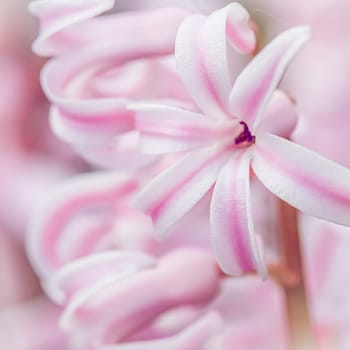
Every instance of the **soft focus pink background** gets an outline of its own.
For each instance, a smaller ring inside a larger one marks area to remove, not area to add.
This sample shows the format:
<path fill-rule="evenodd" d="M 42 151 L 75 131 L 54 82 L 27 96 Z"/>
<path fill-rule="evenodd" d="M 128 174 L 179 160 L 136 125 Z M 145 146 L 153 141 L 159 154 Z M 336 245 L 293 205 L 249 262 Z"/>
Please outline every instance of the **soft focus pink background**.
<path fill-rule="evenodd" d="M 36 34 L 36 21 L 26 12 L 27 0 L 0 0 L 0 238 L 0 348 L 11 350 L 34 350 L 45 348 L 46 343 L 56 338 L 57 349 L 66 349 L 56 325 L 58 311 L 42 294 L 39 283 L 30 267 L 24 251 L 26 225 L 31 214 L 54 186 L 69 175 L 87 170 L 87 165 L 75 156 L 68 146 L 57 140 L 48 129 L 47 115 L 48 105 L 40 89 L 39 74 L 44 60 L 32 54 L 30 45 Z M 303 117 L 294 137 L 299 142 L 346 166 L 350 166 L 350 133 L 350 2 L 337 0 L 282 1 L 274 0 L 246 0 L 241 3 L 247 7 L 262 33 L 261 42 L 265 43 L 277 33 L 298 24 L 311 24 L 314 38 L 292 65 L 283 82 L 283 87 L 295 98 Z M 349 281 L 349 269 L 344 266 L 344 247 L 350 247 L 350 236 L 341 228 L 312 223 L 306 218 L 302 225 L 310 293 L 313 297 L 314 316 L 325 322 L 330 320 L 342 327 L 350 317 L 350 312 L 335 320 L 330 316 L 329 305 L 336 315 L 340 297 L 343 305 L 350 305 L 350 293 L 344 293 L 342 281 Z M 128 6 L 135 7 L 139 2 L 122 0 L 118 6 L 121 10 Z M 350 338 L 346 328 L 341 338 L 344 343 Z M 21 328 L 21 338 L 8 337 L 10 333 L 16 334 Z M 28 347 L 26 340 L 31 337 L 36 347 Z M 320 265 L 320 260 L 330 262 L 325 268 Z M 148 0 L 144 4 L 156 6 L 156 2 Z M 43 324 L 47 326 L 46 331 L 42 331 Z"/>
<path fill-rule="evenodd" d="M 52 137 L 48 127 L 47 116 L 48 105 L 40 87 L 39 74 L 43 61 L 31 53 L 31 43 L 36 34 L 36 21 L 27 14 L 27 0 L 2 0 L 0 4 L 0 74 L 1 78 L 0 99 L 0 240 L 0 348 L 17 350 L 26 349 L 39 349 L 52 336 L 52 332 L 57 333 L 57 310 L 43 298 L 38 281 L 31 268 L 24 251 L 24 242 L 28 218 L 50 188 L 61 179 L 83 167 L 67 147 Z M 51 324 L 54 330 L 47 328 L 47 333 L 42 327 L 46 324 Z M 28 339 L 33 339 L 34 347 L 28 345 Z M 20 328 L 22 335 L 18 336 Z"/>

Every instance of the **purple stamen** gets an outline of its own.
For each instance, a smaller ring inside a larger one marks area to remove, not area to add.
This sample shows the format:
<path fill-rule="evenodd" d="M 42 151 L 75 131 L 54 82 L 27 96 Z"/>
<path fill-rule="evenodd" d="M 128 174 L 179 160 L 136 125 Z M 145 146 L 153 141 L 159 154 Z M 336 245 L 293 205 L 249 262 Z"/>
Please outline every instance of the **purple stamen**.
<path fill-rule="evenodd" d="M 251 144 L 255 142 L 255 136 L 251 134 L 251 133 L 247 124 L 243 121 L 241 121 L 240 124 L 243 125 L 243 130 L 235 139 L 235 144 L 238 145 L 244 143 Z"/>

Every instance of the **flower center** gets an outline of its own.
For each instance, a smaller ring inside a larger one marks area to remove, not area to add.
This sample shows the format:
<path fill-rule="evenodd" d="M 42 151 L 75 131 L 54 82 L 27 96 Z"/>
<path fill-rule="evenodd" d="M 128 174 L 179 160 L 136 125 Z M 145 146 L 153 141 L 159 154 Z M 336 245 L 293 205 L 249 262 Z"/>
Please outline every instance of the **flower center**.
<path fill-rule="evenodd" d="M 248 146 L 255 142 L 255 136 L 251 134 L 251 133 L 247 124 L 243 121 L 242 121 L 239 123 L 243 126 L 243 130 L 234 140 L 236 145 L 244 146 Z"/>

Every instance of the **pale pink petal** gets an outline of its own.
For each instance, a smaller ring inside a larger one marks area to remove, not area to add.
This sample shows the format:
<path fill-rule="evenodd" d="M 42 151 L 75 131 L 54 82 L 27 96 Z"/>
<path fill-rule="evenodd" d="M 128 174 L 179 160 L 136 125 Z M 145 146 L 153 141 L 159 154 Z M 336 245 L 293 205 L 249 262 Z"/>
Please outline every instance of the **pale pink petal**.
<path fill-rule="evenodd" d="M 126 108 L 128 103 L 134 99 L 144 98 L 143 94 L 149 97 L 145 92 L 150 92 L 148 81 L 155 79 L 150 61 L 168 56 L 174 52 L 175 35 L 179 19 L 175 22 L 168 8 L 167 12 L 159 12 L 156 18 L 161 18 L 163 22 L 159 27 L 168 29 L 161 33 L 150 19 L 155 16 L 146 12 L 140 19 L 141 24 L 134 28 L 130 36 L 125 34 L 125 28 L 120 28 L 121 32 L 108 40 L 100 40 L 93 45 L 89 45 L 78 50 L 73 50 L 69 53 L 49 62 L 43 69 L 41 78 L 43 90 L 48 98 L 53 104 L 50 115 L 50 120 L 52 128 L 57 135 L 66 141 L 78 144 L 100 143 L 117 135 L 134 129 L 134 114 Z M 126 74 L 129 78 L 129 87 L 114 90 L 114 95 L 110 95 L 106 86 L 110 80 L 110 75 L 115 76 Z M 168 73 L 169 80 L 163 81 L 161 85 L 170 91 L 177 77 Z M 126 69 L 126 67 L 136 62 L 143 67 L 141 76 L 133 69 Z"/>
<path fill-rule="evenodd" d="M 77 145 L 74 147 L 80 156 L 90 163 L 99 168 L 115 170 L 128 170 L 137 169 L 149 166 L 153 164 L 158 160 L 158 156 L 150 155 L 140 154 L 139 143 L 139 134 L 135 131 L 127 133 L 115 138 L 111 143 L 104 145 Z"/>
<path fill-rule="evenodd" d="M 113 8 L 114 0 L 89 0 L 83 1 L 71 0 L 67 1 L 57 0 L 38 0 L 30 3 L 29 8 L 30 12 L 39 17 L 40 23 L 40 34 L 33 44 L 33 50 L 40 55 L 52 55 L 60 52 L 59 47 L 71 44 L 71 37 L 60 34 L 59 32 L 72 25 L 98 15 Z"/>
<path fill-rule="evenodd" d="M 135 124 L 136 128 L 140 133 L 140 147 L 143 153 L 161 153 L 176 152 L 201 147 L 208 146 L 216 142 L 225 142 L 225 138 L 229 141 L 241 128 L 241 125 L 235 121 L 219 122 L 206 117 L 200 114 L 174 107 L 162 105 L 142 104 L 136 104 L 130 107 L 136 111 L 136 120 Z"/>
<path fill-rule="evenodd" d="M 68 102 L 62 109 L 55 106 L 51 107 L 50 112 L 50 126 L 55 135 L 64 141 L 77 144 L 82 146 L 91 144 L 100 147 L 103 142 L 109 141 L 115 136 L 132 130 L 134 124 L 133 113 L 126 110 L 127 102 L 115 99 L 114 101 L 95 101 L 91 103 L 82 101 L 74 103 L 75 105 L 68 106 Z M 75 108 L 76 114 L 71 113 L 70 108 Z"/>
<path fill-rule="evenodd" d="M 136 201 L 137 206 L 146 212 L 153 220 L 157 233 L 161 236 L 177 221 L 193 208 L 193 207 L 205 194 L 216 181 L 217 175 L 228 156 L 229 148 L 219 147 L 213 147 L 196 150 L 191 152 L 178 162 L 168 168 L 147 185 L 137 196 Z"/>
<path fill-rule="evenodd" d="M 237 51 L 246 53 L 254 50 L 255 46 L 255 38 L 253 30 L 249 26 L 249 15 L 241 5 L 234 3 L 214 12 L 207 17 L 200 15 L 194 15 L 185 20 L 181 25 L 177 35 L 175 53 L 178 71 L 193 99 L 202 110 L 206 114 L 210 117 L 218 119 L 227 119 L 228 103 L 228 99 L 229 93 L 232 87 L 232 78 L 229 69 L 228 58 L 227 41 L 228 39 Z"/>
<path fill-rule="evenodd" d="M 58 252 L 58 242 L 68 223 L 83 210 L 93 206 L 103 208 L 107 206 L 111 207 L 117 202 L 129 195 L 137 188 L 138 184 L 136 179 L 124 174 L 106 173 L 94 173 L 96 174 L 81 175 L 63 184 L 54 191 L 51 195 L 41 206 L 30 224 L 27 245 L 29 256 L 34 267 L 39 275 L 45 275 L 62 264 L 59 257 Z"/>
<path fill-rule="evenodd" d="M 54 0 L 44 0 L 35 2 L 30 5 L 31 12 L 38 16 L 40 20 L 40 33 L 33 45 L 33 49 L 37 54 L 46 56 L 62 54 L 80 47 L 105 41 L 114 42 L 116 37 L 118 37 L 118 41 L 133 37 L 147 41 L 150 36 L 159 35 L 159 28 L 166 28 L 161 34 L 165 40 L 170 40 L 174 42 L 176 30 L 184 17 L 188 15 L 188 11 L 179 8 L 171 7 L 164 7 L 146 11 L 119 13 L 96 18 L 91 18 L 112 8 L 115 0 L 88 0 L 84 2 L 75 0 L 68 1 Z"/>
<path fill-rule="evenodd" d="M 132 276 L 96 286 L 95 290 L 91 287 L 89 292 L 85 288 L 72 299 L 62 316 L 61 325 L 64 330 L 71 331 L 88 330 L 91 340 L 102 339 L 108 343 L 122 340 L 134 332 L 150 324 L 155 318 L 168 310 L 181 305 L 199 305 L 210 300 L 216 295 L 218 288 L 218 272 L 213 257 L 206 252 L 196 249 L 187 248 L 173 252 L 162 258 L 155 268 L 145 269 Z M 139 297 L 142 290 L 142 298 Z"/>
<path fill-rule="evenodd" d="M 244 121 L 253 129 L 257 126 L 264 109 L 280 81 L 289 63 L 307 40 L 310 38 L 310 28 L 305 26 L 299 26 L 286 31 L 279 35 L 264 48 L 247 66 L 239 75 L 231 92 L 230 97 L 230 110 L 233 115 Z"/>
<path fill-rule="evenodd" d="M 146 340 L 156 340 L 159 338 L 171 337 L 176 334 L 177 334 L 193 323 L 197 321 L 203 314 L 203 310 L 192 305 L 180 305 L 164 312 L 160 315 L 150 324 L 144 327 L 130 336 L 124 340 L 127 343 L 140 342 Z"/>
<path fill-rule="evenodd" d="M 296 126 L 298 121 L 297 109 L 292 99 L 286 94 L 280 90 L 276 90 L 273 94 L 270 101 L 268 103 L 265 111 L 262 116 L 261 120 L 255 132 L 257 134 L 261 132 L 267 132 L 286 138 L 290 137 Z"/>
<path fill-rule="evenodd" d="M 200 319 L 194 322 L 176 334 L 172 336 L 159 339 L 141 341 L 137 342 L 125 342 L 115 345 L 101 346 L 101 350 L 165 350 L 201 350 L 211 336 L 212 336 L 223 326 L 223 321 L 219 315 L 214 312 L 210 312 L 201 317 Z"/>
<path fill-rule="evenodd" d="M 210 213 L 210 217 L 212 232 L 212 240 L 214 251 L 220 266 L 225 273 L 232 275 L 239 275 L 245 272 L 258 270 L 262 277 L 266 278 L 266 269 L 260 249 L 258 238 L 254 230 L 250 194 L 250 182 L 249 178 L 251 153 L 244 150 L 237 151 L 235 155 L 231 157 L 220 173 L 215 186 L 212 199 Z"/>
<path fill-rule="evenodd" d="M 268 133 L 262 133 L 257 136 L 255 151 L 252 163 L 253 170 L 262 183 L 273 193 L 294 207 L 311 215 L 325 220 L 344 225 L 350 225 L 350 170 L 307 149 L 290 141 Z"/>
<path fill-rule="evenodd" d="M 143 253 L 126 251 L 108 251 L 103 253 L 93 254 L 72 262 L 66 265 L 55 273 L 45 284 L 45 289 L 49 296 L 57 303 L 61 304 L 69 302 L 72 298 L 76 297 L 78 292 L 86 291 L 93 286 L 94 290 L 98 284 L 99 289 L 101 286 L 129 276 L 145 268 L 155 266 L 156 262 L 154 258 Z"/>

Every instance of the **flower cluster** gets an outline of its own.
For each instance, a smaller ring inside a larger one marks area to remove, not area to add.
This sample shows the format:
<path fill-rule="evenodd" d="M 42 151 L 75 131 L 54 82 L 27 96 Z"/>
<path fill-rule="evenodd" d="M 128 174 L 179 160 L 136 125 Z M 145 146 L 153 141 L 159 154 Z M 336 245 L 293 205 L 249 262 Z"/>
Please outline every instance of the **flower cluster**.
<path fill-rule="evenodd" d="M 251 348 L 252 339 L 244 328 L 259 324 L 262 334 L 255 334 L 255 347 L 263 339 L 267 349 L 282 348 L 285 340 L 281 317 L 266 318 L 266 309 L 277 310 L 280 297 L 273 284 L 258 285 L 255 277 L 229 278 L 257 271 L 264 280 L 268 272 L 267 264 L 276 262 L 271 225 L 273 219 L 274 195 L 302 212 L 338 224 L 350 226 L 350 170 L 293 142 L 293 134 L 298 121 L 298 111 L 294 99 L 278 87 L 289 64 L 310 37 L 310 27 L 304 26 L 294 27 L 280 34 L 261 50 L 257 47 L 256 28 L 245 8 L 236 2 L 217 9 L 200 7 L 197 2 L 174 1 L 171 7 L 163 5 L 116 13 L 113 0 L 39 0 L 31 3 L 30 10 L 40 19 L 40 33 L 33 46 L 35 52 L 44 56 L 54 56 L 43 68 L 41 79 L 43 89 L 51 104 L 49 117 L 53 132 L 61 139 L 71 144 L 80 155 L 101 171 L 80 175 L 57 187 L 32 220 L 28 240 L 28 253 L 49 297 L 64 308 L 59 325 L 70 337 L 72 349 L 212 349 Z M 265 313 L 258 304 L 253 306 L 231 302 L 242 293 L 264 299 Z M 271 329 L 280 329 L 280 338 L 271 336 Z"/>

